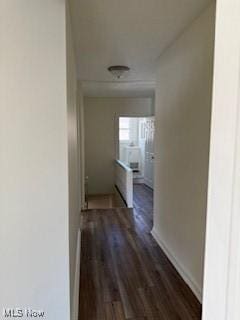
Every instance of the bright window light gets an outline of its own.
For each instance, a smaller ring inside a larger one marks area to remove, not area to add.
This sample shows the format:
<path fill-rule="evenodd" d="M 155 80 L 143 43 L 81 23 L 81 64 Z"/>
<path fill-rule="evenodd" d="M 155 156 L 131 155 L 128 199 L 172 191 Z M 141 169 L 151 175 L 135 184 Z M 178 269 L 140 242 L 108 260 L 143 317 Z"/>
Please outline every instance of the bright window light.
<path fill-rule="evenodd" d="M 119 118 L 119 140 L 122 141 L 129 141 L 130 139 L 130 123 L 129 118 Z"/>

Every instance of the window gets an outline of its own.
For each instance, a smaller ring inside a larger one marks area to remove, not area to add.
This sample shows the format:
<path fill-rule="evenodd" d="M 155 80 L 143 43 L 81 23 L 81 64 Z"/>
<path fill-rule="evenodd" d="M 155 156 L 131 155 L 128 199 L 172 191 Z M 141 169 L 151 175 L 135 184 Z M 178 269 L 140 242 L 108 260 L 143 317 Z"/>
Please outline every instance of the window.
<path fill-rule="evenodd" d="M 129 141 L 130 139 L 130 119 L 128 118 L 119 118 L 119 140 L 122 141 Z"/>

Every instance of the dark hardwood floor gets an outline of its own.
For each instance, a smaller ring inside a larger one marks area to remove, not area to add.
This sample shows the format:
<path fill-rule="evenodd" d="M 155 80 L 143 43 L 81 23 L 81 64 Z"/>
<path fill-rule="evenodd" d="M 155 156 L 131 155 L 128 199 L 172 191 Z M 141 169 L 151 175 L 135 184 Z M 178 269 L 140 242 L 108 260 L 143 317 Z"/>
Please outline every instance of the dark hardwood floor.
<path fill-rule="evenodd" d="M 134 184 L 133 189 L 133 197 L 134 213 L 140 217 L 138 218 L 142 218 L 144 224 L 148 226 L 150 232 L 153 226 L 153 190 L 151 189 L 147 186 L 143 184 Z"/>
<path fill-rule="evenodd" d="M 201 319 L 201 305 L 184 282 L 150 234 L 152 223 L 152 191 L 146 186 L 134 185 L 134 209 L 102 209 L 85 211 L 82 215 L 82 240 L 80 297 L 79 320 L 135 320 L 140 319 L 179 320 L 196 320 Z"/>

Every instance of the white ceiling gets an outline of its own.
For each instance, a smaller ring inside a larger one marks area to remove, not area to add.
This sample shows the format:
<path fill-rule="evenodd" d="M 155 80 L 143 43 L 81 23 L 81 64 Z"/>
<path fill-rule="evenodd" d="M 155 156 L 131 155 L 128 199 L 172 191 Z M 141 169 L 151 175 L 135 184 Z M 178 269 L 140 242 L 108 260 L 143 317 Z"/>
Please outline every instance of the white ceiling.
<path fill-rule="evenodd" d="M 83 83 L 84 94 L 88 96 L 147 96 L 152 94 L 154 90 L 155 72 L 157 58 L 192 21 L 207 7 L 211 0 L 70 0 L 73 22 L 74 35 L 77 55 L 78 77 Z M 119 82 L 108 72 L 107 68 L 111 65 L 117 65 L 121 64 L 129 66 L 131 69 L 127 76 Z"/>

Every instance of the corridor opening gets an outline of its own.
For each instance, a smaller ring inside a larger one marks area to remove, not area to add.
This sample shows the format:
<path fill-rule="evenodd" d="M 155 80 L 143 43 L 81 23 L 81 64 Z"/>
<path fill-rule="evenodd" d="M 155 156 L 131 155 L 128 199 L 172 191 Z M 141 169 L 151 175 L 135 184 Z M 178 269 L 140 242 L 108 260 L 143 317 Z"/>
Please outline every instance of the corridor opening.
<path fill-rule="evenodd" d="M 118 151 L 118 159 L 132 169 L 133 173 L 133 183 L 143 183 L 147 185 L 153 189 L 154 177 L 153 170 L 154 172 L 154 117 L 119 117 Z"/>
<path fill-rule="evenodd" d="M 155 79 L 151 91 L 135 90 L 143 85 L 144 77 L 135 73 L 134 60 L 130 66 L 130 72 L 123 79 L 106 78 L 103 83 L 84 90 L 85 157 L 89 196 L 102 196 L 115 193 L 116 186 L 127 208 L 94 211 L 83 214 L 83 257 L 91 256 L 97 263 L 83 270 L 81 277 L 82 281 L 80 294 L 85 294 L 89 287 L 86 277 L 90 267 L 96 277 L 91 277 L 95 296 L 96 309 L 86 310 L 82 299 L 80 307 L 82 317 L 96 319 L 104 319 L 104 313 L 112 312 L 112 302 L 117 301 L 117 305 L 124 313 L 123 319 L 145 317 L 151 317 L 151 307 L 142 308 L 142 303 L 146 302 L 148 296 L 155 318 L 167 317 L 165 319 L 200 319 L 202 297 L 208 178 L 209 144 L 211 117 L 215 8 L 214 3 L 205 8 L 175 37 L 157 59 L 153 71 Z M 154 143 L 156 148 L 141 159 L 141 143 L 134 141 L 129 130 L 134 118 L 147 118 L 155 115 Z M 149 296 L 153 287 L 158 291 L 164 288 L 161 296 L 172 304 L 179 299 L 180 305 L 175 309 L 171 306 L 166 311 L 164 300 L 159 303 Z M 150 264 L 147 271 L 141 261 L 147 251 L 146 259 Z M 91 252 L 86 240 L 91 244 L 97 243 L 99 254 L 95 249 Z M 151 166 L 144 168 L 146 158 L 155 169 L 152 176 Z M 109 280 L 104 278 L 112 269 L 115 276 Z M 83 88 L 87 87 L 90 82 L 82 82 Z M 177 298 L 176 292 L 186 292 Z M 107 296 L 102 296 L 101 289 L 107 292 Z M 143 51 L 138 49 L 135 57 Z M 126 263 L 132 267 L 125 269 Z M 136 282 L 138 290 L 133 289 Z M 180 280 L 176 285 L 175 278 Z M 121 124 L 119 118 L 124 118 Z M 152 248 L 157 248 L 153 253 Z M 146 293 L 143 288 L 148 288 Z M 150 189 L 154 186 L 154 192 Z"/>
<path fill-rule="evenodd" d="M 121 196 L 125 200 L 127 207 L 132 207 L 139 206 L 139 200 L 142 204 L 150 201 L 151 209 L 149 213 L 152 220 L 153 210 L 153 204 L 154 170 L 154 116 L 146 117 L 139 117 L 119 116 L 117 123 L 117 136 L 116 147 L 117 153 L 116 158 L 118 159 L 116 169 L 116 187 Z M 117 168 L 121 165 L 121 169 Z"/>

